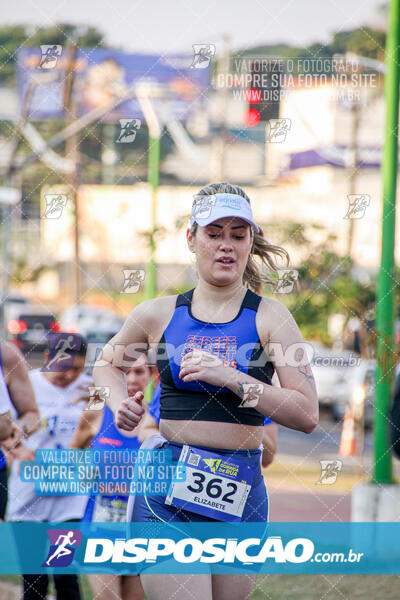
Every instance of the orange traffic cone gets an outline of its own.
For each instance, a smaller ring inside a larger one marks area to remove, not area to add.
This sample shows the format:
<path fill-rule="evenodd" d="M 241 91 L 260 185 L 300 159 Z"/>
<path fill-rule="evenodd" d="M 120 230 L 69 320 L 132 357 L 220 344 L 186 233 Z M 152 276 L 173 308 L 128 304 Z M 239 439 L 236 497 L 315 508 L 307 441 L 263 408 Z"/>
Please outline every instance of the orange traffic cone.
<path fill-rule="evenodd" d="M 344 457 L 354 456 L 356 452 L 356 430 L 354 417 L 351 409 L 347 408 L 344 418 L 341 439 L 339 449 L 339 454 Z"/>

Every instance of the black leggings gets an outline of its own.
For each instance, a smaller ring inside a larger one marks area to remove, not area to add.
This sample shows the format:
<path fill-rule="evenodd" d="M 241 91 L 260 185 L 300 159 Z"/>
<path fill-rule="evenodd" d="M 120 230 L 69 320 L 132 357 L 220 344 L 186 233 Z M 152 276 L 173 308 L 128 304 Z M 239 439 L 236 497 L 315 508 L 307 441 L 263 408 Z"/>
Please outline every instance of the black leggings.
<path fill-rule="evenodd" d="M 29 574 L 27 575 L 23 575 L 23 590 L 24 588 L 23 600 L 45 600 L 47 596 L 49 577 L 47 574 Z M 69 575 L 61 574 L 60 575 L 52 574 L 53 579 L 56 592 L 56 596 L 57 600 L 81 600 L 78 576 L 74 574 Z M 79 522 L 81 519 L 69 519 L 69 522 Z"/>
<path fill-rule="evenodd" d="M 6 466 L 0 470 L 0 519 L 4 520 L 5 515 L 6 511 L 7 501 L 7 491 L 8 479 L 7 468 Z"/>
<path fill-rule="evenodd" d="M 49 576 L 45 574 L 44 575 L 31 574 L 27 575 L 23 575 L 23 583 L 24 591 L 23 600 L 45 600 L 48 590 Z M 78 578 L 77 575 L 61 575 L 52 574 L 56 591 L 57 600 L 81 600 Z"/>

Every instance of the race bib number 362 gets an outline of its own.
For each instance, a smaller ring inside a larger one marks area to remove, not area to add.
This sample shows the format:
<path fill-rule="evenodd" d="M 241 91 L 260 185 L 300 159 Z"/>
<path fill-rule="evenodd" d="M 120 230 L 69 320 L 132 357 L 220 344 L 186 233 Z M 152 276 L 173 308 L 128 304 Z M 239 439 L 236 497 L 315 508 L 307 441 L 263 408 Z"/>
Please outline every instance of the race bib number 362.
<path fill-rule="evenodd" d="M 166 498 L 165 503 L 199 514 L 223 521 L 240 521 L 248 495 L 251 489 L 251 485 L 254 475 L 252 468 L 244 462 L 235 460 L 225 456 L 184 445 L 178 462 L 186 463 L 186 481 L 173 483 Z"/>

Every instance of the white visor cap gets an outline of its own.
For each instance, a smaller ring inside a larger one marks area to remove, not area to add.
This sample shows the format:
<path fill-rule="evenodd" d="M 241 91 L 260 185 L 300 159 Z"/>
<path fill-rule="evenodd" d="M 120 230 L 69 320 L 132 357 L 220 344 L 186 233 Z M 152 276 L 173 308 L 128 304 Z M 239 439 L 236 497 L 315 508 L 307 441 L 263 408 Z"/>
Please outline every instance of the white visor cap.
<path fill-rule="evenodd" d="M 226 193 L 217 193 L 217 194 L 206 196 L 199 196 L 192 208 L 190 218 L 191 227 L 195 222 L 200 226 L 204 227 L 221 218 L 228 217 L 236 217 L 244 220 L 250 224 L 258 234 L 261 231 L 254 221 L 251 207 L 245 198 L 236 194 Z"/>

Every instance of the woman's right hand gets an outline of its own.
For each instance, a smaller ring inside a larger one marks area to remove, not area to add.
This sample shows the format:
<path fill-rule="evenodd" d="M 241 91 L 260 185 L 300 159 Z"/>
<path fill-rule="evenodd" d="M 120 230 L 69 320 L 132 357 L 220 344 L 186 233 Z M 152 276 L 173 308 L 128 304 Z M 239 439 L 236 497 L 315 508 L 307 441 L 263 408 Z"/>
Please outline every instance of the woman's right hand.
<path fill-rule="evenodd" d="M 115 419 L 117 427 L 123 430 L 131 431 L 137 427 L 145 411 L 141 404 L 144 398 L 144 392 L 139 391 L 132 397 L 127 398 L 123 400 L 116 414 L 116 418 Z"/>

